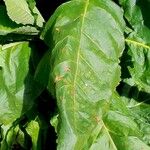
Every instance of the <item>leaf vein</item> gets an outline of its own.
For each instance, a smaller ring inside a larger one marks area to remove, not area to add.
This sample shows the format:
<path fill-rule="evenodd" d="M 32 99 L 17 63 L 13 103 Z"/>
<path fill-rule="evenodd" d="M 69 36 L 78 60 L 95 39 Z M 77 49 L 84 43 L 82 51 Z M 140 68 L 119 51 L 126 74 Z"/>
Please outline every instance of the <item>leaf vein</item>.
<path fill-rule="evenodd" d="M 150 49 L 150 46 L 147 45 L 138 41 L 136 41 L 132 39 L 125 39 L 126 42 L 129 43 L 139 46 L 145 48 Z"/>

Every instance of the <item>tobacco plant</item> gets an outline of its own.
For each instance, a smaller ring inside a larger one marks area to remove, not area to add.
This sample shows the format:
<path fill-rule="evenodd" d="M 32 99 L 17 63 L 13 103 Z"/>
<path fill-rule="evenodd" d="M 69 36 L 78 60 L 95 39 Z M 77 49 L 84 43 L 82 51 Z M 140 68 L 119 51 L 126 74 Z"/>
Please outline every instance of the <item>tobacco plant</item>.
<path fill-rule="evenodd" d="M 71 0 L 61 4 L 50 17 L 48 21 L 44 20 L 43 16 L 38 9 L 35 0 L 4 0 L 0 2 L 0 150 L 47 150 L 51 149 L 66 150 L 150 150 L 150 17 L 149 13 L 150 9 L 150 0 Z M 54 1 L 49 3 L 56 3 Z"/>

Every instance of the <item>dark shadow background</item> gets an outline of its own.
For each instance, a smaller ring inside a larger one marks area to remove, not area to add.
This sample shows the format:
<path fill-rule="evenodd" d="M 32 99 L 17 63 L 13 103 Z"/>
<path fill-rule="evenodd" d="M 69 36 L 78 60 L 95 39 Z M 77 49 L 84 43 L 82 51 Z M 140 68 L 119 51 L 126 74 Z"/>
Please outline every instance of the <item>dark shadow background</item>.
<path fill-rule="evenodd" d="M 45 20 L 46 22 L 54 12 L 58 6 L 67 1 L 68 0 L 52 0 L 54 1 L 50 0 L 37 0 L 37 7 L 41 13 Z"/>

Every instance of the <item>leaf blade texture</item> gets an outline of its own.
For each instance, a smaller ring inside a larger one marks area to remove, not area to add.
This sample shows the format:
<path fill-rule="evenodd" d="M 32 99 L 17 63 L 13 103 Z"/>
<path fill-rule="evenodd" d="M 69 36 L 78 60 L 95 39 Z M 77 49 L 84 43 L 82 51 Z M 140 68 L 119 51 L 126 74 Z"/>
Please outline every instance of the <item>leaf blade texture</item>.
<path fill-rule="evenodd" d="M 7 10 L 7 13 L 11 20 L 17 23 L 17 24 L 30 25 L 36 25 L 40 27 L 42 27 L 44 22 L 44 20 L 42 16 L 36 7 L 36 5 L 35 1 L 18 0 L 4 0 Z"/>
<path fill-rule="evenodd" d="M 89 0 L 82 1 L 76 0 L 67 3 L 59 7 L 47 24 L 41 36 L 50 47 L 52 49 L 51 60 L 51 74 L 48 88 L 55 96 L 55 89 L 56 91 L 56 96 L 59 110 L 58 125 L 58 149 L 76 149 L 94 149 L 100 146 L 102 149 L 115 150 L 117 149 L 106 123 L 108 120 L 104 119 L 109 109 L 113 93 L 120 80 L 120 75 L 119 58 L 121 55 L 124 48 L 124 39 L 123 34 L 124 26 L 124 22 L 122 18 L 122 10 L 111 1 L 87 1 Z M 52 88 L 52 81 L 54 86 Z"/>
<path fill-rule="evenodd" d="M 33 77 L 33 76 L 29 71 L 29 63 L 31 51 L 31 49 L 28 42 L 14 42 L 16 43 L 12 43 L 1 46 L 0 55 L 0 82 L 1 80 L 0 89 L 0 96 L 1 94 L 0 103 L 1 103 L 0 108 L 1 109 L 0 114 L 0 123 L 5 125 L 9 124 L 13 122 L 23 114 L 26 112 L 33 106 L 36 95 L 33 91 L 33 89 L 35 90 L 33 87 L 35 83 Z"/>
<path fill-rule="evenodd" d="M 4 36 L 10 34 L 15 33 L 13 34 L 32 35 L 36 35 L 40 32 L 34 27 L 28 26 L 24 26 L 19 24 L 19 25 L 14 22 L 7 16 L 7 12 L 4 6 L 0 6 L 0 35 Z"/>

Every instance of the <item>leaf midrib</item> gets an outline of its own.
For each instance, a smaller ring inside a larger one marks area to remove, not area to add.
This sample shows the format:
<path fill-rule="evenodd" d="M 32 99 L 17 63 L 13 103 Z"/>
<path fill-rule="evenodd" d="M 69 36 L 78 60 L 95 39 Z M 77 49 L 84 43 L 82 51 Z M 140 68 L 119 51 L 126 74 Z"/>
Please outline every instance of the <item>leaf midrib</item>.
<path fill-rule="evenodd" d="M 78 72 L 79 67 L 80 55 L 81 57 L 80 53 L 81 47 L 81 42 L 82 34 L 84 33 L 83 31 L 83 27 L 86 16 L 87 11 L 89 3 L 89 0 L 86 1 L 86 2 L 84 11 L 81 24 L 80 36 L 79 40 L 80 39 L 79 45 L 77 51 L 76 66 L 74 79 L 73 86 L 74 91 L 73 94 L 74 94 L 73 97 L 73 104 L 74 102 L 73 107 L 75 113 L 76 111 L 75 109 L 76 105 L 76 91 L 75 91 L 77 83 L 76 83 Z M 115 150 L 117 150 L 116 146 L 111 137 L 108 130 L 105 125 L 103 121 L 103 126 L 105 129 L 107 133 L 109 138 L 110 138 L 110 142 L 111 142 Z M 75 121 L 75 115 L 74 117 L 74 123 Z"/>
<path fill-rule="evenodd" d="M 83 15 L 81 23 L 80 38 L 79 37 L 80 40 L 79 45 L 77 51 L 76 63 L 75 76 L 74 74 L 73 88 L 74 92 L 73 90 L 73 105 L 74 107 L 73 108 L 75 113 L 75 111 L 76 103 L 75 105 L 76 101 L 75 103 L 76 99 L 76 89 L 75 91 L 76 87 L 76 83 L 79 67 L 79 62 L 80 56 L 81 44 L 81 40 L 83 31 L 83 27 L 85 19 L 85 18 L 87 11 L 89 3 L 89 0 L 87 0 L 85 4 L 85 6 Z M 75 115 L 74 117 L 74 122 L 75 120 Z"/>

